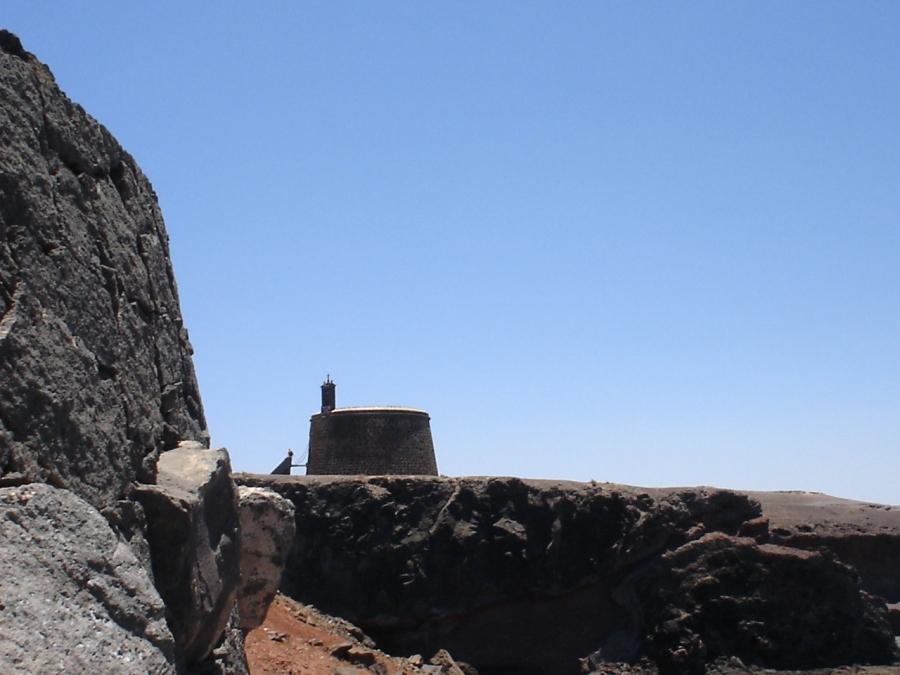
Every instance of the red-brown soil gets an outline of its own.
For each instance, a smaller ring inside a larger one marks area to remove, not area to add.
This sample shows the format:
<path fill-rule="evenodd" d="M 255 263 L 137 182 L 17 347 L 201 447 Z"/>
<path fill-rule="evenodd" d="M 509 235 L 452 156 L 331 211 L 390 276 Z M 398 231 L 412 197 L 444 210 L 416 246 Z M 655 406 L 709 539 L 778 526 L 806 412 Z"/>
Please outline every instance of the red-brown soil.
<path fill-rule="evenodd" d="M 245 646 L 250 672 L 254 675 L 363 675 L 373 673 L 384 675 L 419 675 L 424 671 L 419 666 L 422 662 L 421 657 L 408 659 L 389 656 L 374 648 L 373 644 L 359 629 L 345 621 L 322 614 L 315 609 L 278 594 L 270 606 L 263 624 L 247 635 Z M 455 672 L 445 668 L 442 672 Z"/>

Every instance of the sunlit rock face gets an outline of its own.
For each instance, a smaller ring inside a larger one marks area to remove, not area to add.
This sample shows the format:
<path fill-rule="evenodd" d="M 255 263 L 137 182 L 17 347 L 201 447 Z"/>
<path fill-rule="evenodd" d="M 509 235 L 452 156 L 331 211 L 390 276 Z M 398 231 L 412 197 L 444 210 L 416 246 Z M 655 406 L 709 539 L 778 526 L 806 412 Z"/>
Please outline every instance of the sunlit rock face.
<path fill-rule="evenodd" d="M 119 539 L 98 511 L 70 491 L 56 489 L 41 483 L 0 489 L 0 673 L 126 673 L 136 675 L 174 673 L 176 669 L 175 643 L 165 620 L 165 607 L 147 571 L 127 545 Z"/>
<path fill-rule="evenodd" d="M 241 627 L 245 630 L 251 630 L 261 624 L 279 587 L 288 554 L 292 546 L 295 533 L 294 506 L 291 502 L 269 489 L 243 487 L 239 488 L 239 508 L 241 533 L 240 582 L 238 598 Z"/>
<path fill-rule="evenodd" d="M 109 133 L 59 90 L 50 72 L 9 33 L 0 30 L 0 491 L 0 559 L 0 672 L 163 672 L 247 673 L 235 600 L 239 577 L 239 528 L 236 493 L 226 452 L 207 450 L 208 436 L 169 257 L 167 237 L 154 192 L 136 164 Z"/>
<path fill-rule="evenodd" d="M 138 167 L 106 129 L 60 92 L 49 69 L 24 50 L 16 37 L 3 30 L 0 39 L 0 317 L 0 484 L 38 481 L 70 489 L 101 510 L 128 493 L 133 480 L 152 482 L 156 455 L 185 439 L 205 441 L 206 427 L 169 257 L 167 235 L 153 189 Z"/>

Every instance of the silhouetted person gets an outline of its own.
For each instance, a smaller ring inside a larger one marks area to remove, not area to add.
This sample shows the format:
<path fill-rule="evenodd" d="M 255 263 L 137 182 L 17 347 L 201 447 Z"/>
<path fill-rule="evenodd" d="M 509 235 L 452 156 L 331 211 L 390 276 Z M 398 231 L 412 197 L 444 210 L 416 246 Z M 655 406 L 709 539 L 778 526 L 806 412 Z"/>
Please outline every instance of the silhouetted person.
<path fill-rule="evenodd" d="M 290 475 L 291 473 L 293 452 L 289 448 L 286 458 L 270 473 L 273 475 Z"/>

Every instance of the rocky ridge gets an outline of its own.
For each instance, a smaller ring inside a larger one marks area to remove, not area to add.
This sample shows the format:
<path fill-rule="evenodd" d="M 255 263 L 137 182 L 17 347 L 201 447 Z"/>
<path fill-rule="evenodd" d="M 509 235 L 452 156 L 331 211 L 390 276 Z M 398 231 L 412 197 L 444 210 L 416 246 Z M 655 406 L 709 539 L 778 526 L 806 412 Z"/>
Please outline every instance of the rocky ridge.
<path fill-rule="evenodd" d="M 817 493 L 799 492 L 755 492 L 747 494 L 760 502 L 765 516 L 769 520 L 767 541 L 781 545 L 809 550 L 828 549 L 843 562 L 853 567 L 859 572 L 864 590 L 894 603 L 900 602 L 900 507 L 847 500 Z"/>
<path fill-rule="evenodd" d="M 622 486 L 501 478 L 341 477 L 267 477 L 237 474 L 239 484 L 271 488 L 294 503 L 298 528 L 281 586 L 284 593 L 356 623 L 392 654 L 431 653 L 441 647 L 484 672 L 557 673 L 624 666 L 646 660 L 662 672 L 698 672 L 723 659 L 734 658 L 750 666 L 783 669 L 895 661 L 895 645 L 884 602 L 862 591 L 858 573 L 829 552 L 807 551 L 765 543 L 765 518 L 758 502 L 745 495 L 711 488 L 648 492 Z"/>

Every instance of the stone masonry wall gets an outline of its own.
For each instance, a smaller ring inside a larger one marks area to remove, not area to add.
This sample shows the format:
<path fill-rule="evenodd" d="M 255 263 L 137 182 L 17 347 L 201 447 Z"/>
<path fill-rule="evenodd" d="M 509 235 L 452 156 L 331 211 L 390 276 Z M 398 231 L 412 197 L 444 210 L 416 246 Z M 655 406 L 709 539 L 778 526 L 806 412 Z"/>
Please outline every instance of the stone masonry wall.
<path fill-rule="evenodd" d="M 307 474 L 377 475 L 396 474 L 419 475 L 438 475 L 428 414 L 420 411 L 381 409 L 363 410 L 339 409 L 328 414 L 318 414 L 311 417 L 309 453 Z"/>

